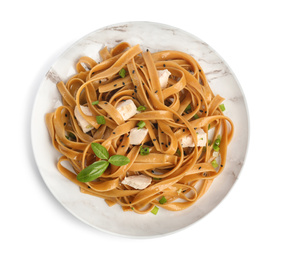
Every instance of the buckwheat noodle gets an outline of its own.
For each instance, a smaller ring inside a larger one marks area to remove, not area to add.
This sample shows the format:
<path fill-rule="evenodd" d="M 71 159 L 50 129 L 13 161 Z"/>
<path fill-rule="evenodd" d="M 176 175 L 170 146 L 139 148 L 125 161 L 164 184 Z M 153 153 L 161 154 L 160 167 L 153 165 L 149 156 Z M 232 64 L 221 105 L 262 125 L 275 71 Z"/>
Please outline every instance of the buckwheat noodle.
<path fill-rule="evenodd" d="M 53 145 L 62 155 L 57 164 L 59 172 L 80 187 L 80 191 L 87 194 L 103 198 L 109 206 L 119 203 L 124 211 L 130 210 L 142 214 L 152 211 L 155 206 L 174 211 L 184 210 L 189 207 L 205 194 L 214 180 L 224 169 L 226 162 L 227 147 L 233 136 L 234 127 L 232 121 L 224 115 L 219 106 L 225 99 L 213 94 L 202 69 L 195 59 L 188 54 L 178 51 L 169 50 L 153 53 L 148 50 L 142 51 L 139 45 L 132 46 L 124 41 L 111 49 L 104 48 L 99 52 L 102 60 L 99 64 L 89 57 L 81 57 L 76 65 L 77 73 L 66 82 L 58 82 L 57 87 L 62 97 L 62 105 L 53 112 L 46 114 L 46 123 Z M 91 142 L 97 142 L 106 147 L 110 155 L 118 154 L 126 156 L 130 159 L 130 163 L 121 167 L 112 165 L 97 179 L 91 182 L 84 183 L 77 180 L 76 175 L 83 169 L 97 160 L 91 148 Z M 216 139 L 219 134 L 221 138 L 219 154 L 219 167 L 213 167 L 211 163 L 215 158 L 212 144 L 207 144 L 203 147 L 182 148 L 181 139 L 186 136 L 191 135 L 194 143 L 197 144 L 196 128 L 202 128 L 207 135 L 209 127 L 212 132 L 212 140 Z M 142 119 L 145 123 L 148 133 L 141 145 L 149 147 L 150 153 L 144 156 L 139 153 L 140 145 L 131 145 L 129 141 L 129 133 Z M 118 103 L 129 99 L 133 100 L 136 106 L 145 106 L 146 110 L 125 121 L 116 109 Z M 142 191 L 121 183 L 126 176 L 141 174 L 152 177 L 152 183 Z M 82 117 L 94 128 L 85 134 L 78 123 L 74 113 L 76 105 Z M 169 70 L 171 74 L 166 88 L 161 89 L 157 71 L 165 69 Z M 106 124 L 98 124 L 95 118 L 99 115 L 105 116 Z M 80 105 L 85 106 L 91 111 L 91 115 L 87 115 L 82 112 Z M 127 73 L 124 78 L 119 76 L 119 72 L 123 67 Z M 167 202 L 163 204 L 158 202 L 164 196 Z M 100 102 L 96 105 L 92 104 L 95 100 Z M 191 109 L 185 112 L 190 103 Z M 73 167 L 67 167 L 66 161 Z"/>

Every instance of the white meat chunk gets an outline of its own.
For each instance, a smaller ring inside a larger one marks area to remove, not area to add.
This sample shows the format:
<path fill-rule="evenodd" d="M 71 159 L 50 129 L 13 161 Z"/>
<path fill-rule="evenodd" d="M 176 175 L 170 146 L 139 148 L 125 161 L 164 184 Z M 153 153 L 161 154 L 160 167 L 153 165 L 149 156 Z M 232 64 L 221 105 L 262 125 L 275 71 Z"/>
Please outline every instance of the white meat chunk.
<path fill-rule="evenodd" d="M 205 132 L 200 128 L 199 128 L 195 130 L 197 134 L 197 146 L 200 147 L 206 146 L 207 140 L 207 136 Z M 183 137 L 181 140 L 181 145 L 183 148 L 188 147 L 194 147 L 195 145 L 193 141 L 193 139 L 191 135 L 190 135 Z"/>
<path fill-rule="evenodd" d="M 122 183 L 123 184 L 133 187 L 135 189 L 144 189 L 151 184 L 152 178 L 148 176 L 144 175 L 133 175 L 128 177 L 125 177 Z"/>
<path fill-rule="evenodd" d="M 117 106 L 116 108 L 117 110 L 121 115 L 125 121 L 134 116 L 137 112 L 137 108 L 133 101 L 129 99 L 128 100 L 120 102 Z"/>
<path fill-rule="evenodd" d="M 158 75 L 160 83 L 162 89 L 166 88 L 168 83 L 168 79 L 171 74 L 170 71 L 169 72 L 166 68 L 165 70 L 160 70 L 156 71 L 158 72 Z"/>
<path fill-rule="evenodd" d="M 88 121 L 86 121 L 80 113 L 78 107 L 76 106 L 74 110 L 74 113 L 78 123 L 84 133 L 86 133 L 94 128 Z M 80 105 L 80 107 L 83 113 L 88 116 L 92 116 L 92 114 L 88 107 L 85 107 Z"/>
<path fill-rule="evenodd" d="M 129 137 L 130 141 L 129 139 L 131 145 L 137 145 L 141 144 L 141 143 L 144 139 L 146 136 L 148 132 L 148 130 L 149 129 L 145 128 L 138 129 L 138 127 L 136 127 L 132 129 L 131 128 Z"/>

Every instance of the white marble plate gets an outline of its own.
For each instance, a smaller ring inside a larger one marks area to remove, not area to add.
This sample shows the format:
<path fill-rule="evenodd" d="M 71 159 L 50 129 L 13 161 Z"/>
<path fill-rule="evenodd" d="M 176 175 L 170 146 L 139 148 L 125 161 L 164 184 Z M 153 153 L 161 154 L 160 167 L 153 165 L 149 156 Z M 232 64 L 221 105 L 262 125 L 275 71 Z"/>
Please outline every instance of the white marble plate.
<path fill-rule="evenodd" d="M 34 153 L 39 170 L 50 191 L 67 210 L 82 221 L 100 230 L 114 234 L 131 237 L 152 237 L 171 233 L 189 226 L 206 215 L 219 204 L 232 187 L 238 177 L 244 162 L 248 141 L 248 119 L 247 108 L 242 90 L 235 76 L 223 59 L 206 43 L 185 31 L 167 25 L 149 22 L 128 22 L 105 27 L 89 34 L 78 41 L 65 51 L 53 65 L 47 73 L 38 91 L 34 105 L 31 130 Z M 44 120 L 45 114 L 52 111 L 60 105 L 60 97 L 56 87 L 56 82 L 60 80 L 66 80 L 75 73 L 75 63 L 80 56 L 87 55 L 99 62 L 98 52 L 105 46 L 113 46 L 122 41 L 126 41 L 133 45 L 140 44 L 143 50 L 148 49 L 152 52 L 169 49 L 178 50 L 191 54 L 200 64 L 204 70 L 213 91 L 226 98 L 225 103 L 226 110 L 225 114 L 233 120 L 235 127 L 235 136 L 228 150 L 228 158 L 225 170 L 214 182 L 207 193 L 195 204 L 186 210 L 179 212 L 171 212 L 160 209 L 157 215 L 150 214 L 142 215 L 131 212 L 123 212 L 120 206 L 108 207 L 104 200 L 81 193 L 78 187 L 60 174 L 55 165 L 60 155 L 52 146 Z"/>

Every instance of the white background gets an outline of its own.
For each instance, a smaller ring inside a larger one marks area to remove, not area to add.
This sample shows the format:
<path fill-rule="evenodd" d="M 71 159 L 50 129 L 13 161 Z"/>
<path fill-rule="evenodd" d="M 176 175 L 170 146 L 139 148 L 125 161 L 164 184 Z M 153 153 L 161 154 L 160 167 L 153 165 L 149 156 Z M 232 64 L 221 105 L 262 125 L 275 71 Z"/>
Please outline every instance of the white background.
<path fill-rule="evenodd" d="M 283 246 L 284 220 L 283 201 L 284 197 L 283 186 L 284 181 L 283 152 L 284 139 L 283 106 L 284 43 L 283 30 L 284 21 L 282 1 L 217 1 L 159 1 L 127 1 L 83 1 L 27 1 L 7 1 L 1 4 L 0 26 L 1 30 L 0 66 L 1 84 L 1 194 L 0 236 L 1 240 L 0 259 L 91 259 L 95 258 L 150 259 L 284 259 Z M 62 207 L 46 187 L 35 164 L 31 147 L 30 126 L 30 118 L 35 95 L 45 74 L 61 53 L 78 39 L 95 30 L 105 26 L 126 21 L 150 21 L 169 24 L 189 32 L 205 41 L 222 56 L 234 72 L 242 87 L 248 103 L 250 122 L 250 142 L 246 162 L 238 180 L 232 190 L 219 206 L 203 219 L 183 230 L 171 235 L 152 239 L 131 239 L 107 234 L 90 227 L 74 217 Z"/>

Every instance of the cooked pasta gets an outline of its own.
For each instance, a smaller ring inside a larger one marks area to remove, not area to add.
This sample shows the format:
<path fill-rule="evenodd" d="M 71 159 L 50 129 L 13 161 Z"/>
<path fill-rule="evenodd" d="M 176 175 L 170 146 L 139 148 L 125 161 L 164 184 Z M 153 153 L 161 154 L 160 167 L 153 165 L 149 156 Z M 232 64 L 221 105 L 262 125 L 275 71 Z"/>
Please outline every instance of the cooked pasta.
<path fill-rule="evenodd" d="M 46 123 L 53 145 L 62 155 L 57 164 L 59 172 L 80 187 L 80 192 L 102 198 L 110 206 L 118 203 L 124 211 L 130 210 L 142 214 L 150 212 L 156 214 L 159 208 L 174 211 L 184 210 L 192 205 L 205 194 L 215 179 L 224 169 L 226 162 L 227 147 L 233 136 L 234 127 L 231 119 L 223 114 L 224 106 L 222 97 L 213 93 L 200 66 L 194 58 L 188 54 L 174 50 L 168 50 L 152 53 L 148 50 L 143 51 L 139 45 L 131 46 L 125 41 L 110 49 L 106 47 L 100 51 L 101 61 L 98 63 L 89 57 L 81 57 L 76 64 L 77 73 L 66 82 L 58 82 L 57 87 L 62 97 L 62 106 L 46 115 Z M 95 162 L 101 161 L 92 148 L 93 143 L 98 143 L 108 151 L 109 155 L 121 155 L 129 159 L 129 163 L 121 166 L 110 164 L 95 180 L 84 182 L 78 180 L 78 174 Z M 64 161 L 68 162 L 72 169 L 66 165 Z"/>

